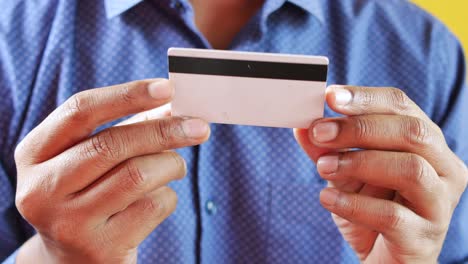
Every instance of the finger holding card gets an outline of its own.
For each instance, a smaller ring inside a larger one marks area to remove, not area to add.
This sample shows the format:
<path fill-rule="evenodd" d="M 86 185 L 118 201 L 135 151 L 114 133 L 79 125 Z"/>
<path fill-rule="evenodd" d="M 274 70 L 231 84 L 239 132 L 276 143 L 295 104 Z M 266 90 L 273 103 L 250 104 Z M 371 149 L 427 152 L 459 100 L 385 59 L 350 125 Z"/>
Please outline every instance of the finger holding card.
<path fill-rule="evenodd" d="M 356 251 L 363 262 L 374 262 L 386 256 L 394 261 L 401 262 L 427 263 L 436 260 L 441 248 L 454 209 L 467 184 L 467 168 L 449 148 L 439 127 L 430 120 L 421 109 L 400 90 L 393 88 L 377 88 L 346 86 L 330 86 L 327 91 L 327 102 L 331 109 L 347 116 L 339 118 L 325 118 L 314 122 L 308 130 L 296 130 L 296 137 L 303 148 L 316 163 L 320 175 L 330 182 L 330 187 L 325 189 L 320 196 L 321 204 L 333 214 L 335 221 L 345 238 Z M 359 148 L 359 151 L 339 153 L 333 153 L 332 149 Z"/>

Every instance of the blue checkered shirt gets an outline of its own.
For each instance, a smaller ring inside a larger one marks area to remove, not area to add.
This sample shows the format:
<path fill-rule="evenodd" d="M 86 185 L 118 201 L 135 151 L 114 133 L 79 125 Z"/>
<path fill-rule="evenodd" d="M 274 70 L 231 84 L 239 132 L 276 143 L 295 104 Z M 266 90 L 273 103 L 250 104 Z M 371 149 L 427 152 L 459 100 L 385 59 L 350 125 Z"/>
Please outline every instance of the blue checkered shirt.
<path fill-rule="evenodd" d="M 167 48 L 174 47 L 210 48 L 208 41 L 200 33 L 193 23 L 193 10 L 187 0 L 50 0 L 44 1 L 10 0 L 0 2 L 0 261 L 13 262 L 16 250 L 35 232 L 18 214 L 14 204 L 16 173 L 13 157 L 14 148 L 23 137 L 43 120 L 49 113 L 73 94 L 86 89 L 154 77 L 167 77 Z M 335 227 L 330 214 L 318 203 L 318 193 L 326 184 L 317 174 L 314 164 L 299 147 L 289 129 L 266 128 L 230 125 L 212 125 L 212 138 L 201 146 L 177 150 L 187 160 L 188 174 L 184 180 L 170 184 L 180 197 L 176 212 L 152 232 L 140 246 L 138 258 L 141 263 L 356 263 L 358 259 Z M 235 50 L 320 55 L 330 58 L 329 83 L 400 87 L 443 129 L 450 146 L 464 161 L 468 162 L 468 142 L 466 138 L 468 127 L 468 91 L 465 85 L 465 67 L 463 54 L 459 42 L 440 22 L 405 0 L 267 0 L 261 9 L 232 41 L 228 49 Z M 440 259 L 441 263 L 456 263 L 468 258 L 468 196 L 464 195 L 453 217 Z M 335 114 L 327 108 L 325 112 L 328 117 Z"/>

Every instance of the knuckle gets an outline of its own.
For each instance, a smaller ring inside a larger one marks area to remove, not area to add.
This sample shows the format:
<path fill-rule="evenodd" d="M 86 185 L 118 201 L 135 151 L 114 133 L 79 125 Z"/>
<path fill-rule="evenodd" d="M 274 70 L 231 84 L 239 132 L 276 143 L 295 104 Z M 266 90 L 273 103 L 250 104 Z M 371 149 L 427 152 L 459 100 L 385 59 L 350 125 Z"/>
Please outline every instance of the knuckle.
<path fill-rule="evenodd" d="M 405 224 L 406 218 L 402 210 L 400 210 L 391 205 L 387 205 L 382 208 L 382 212 L 383 211 L 380 215 L 379 220 L 381 226 L 386 226 L 388 229 L 393 230 L 398 230 L 403 229 L 403 228 Z"/>
<path fill-rule="evenodd" d="M 23 157 L 26 157 L 25 153 L 29 152 L 25 149 L 25 144 L 24 140 L 26 139 L 23 139 L 16 147 L 14 151 L 14 159 L 16 164 L 21 164 L 23 160 Z"/>
<path fill-rule="evenodd" d="M 441 195 L 444 190 L 439 178 L 438 175 L 435 177 L 429 163 L 425 159 L 420 156 L 416 154 L 409 154 L 408 158 L 405 165 L 403 166 L 404 176 L 402 181 L 401 186 L 409 185 L 430 195 L 436 196 Z M 434 204 L 435 208 L 438 205 Z"/>
<path fill-rule="evenodd" d="M 37 229 L 46 229 L 51 225 L 50 220 L 53 219 L 62 214 L 66 214 L 71 210 L 63 210 L 62 203 L 58 203 L 54 195 L 57 189 L 51 175 L 41 175 L 34 182 L 22 183 L 18 183 L 18 185 L 15 197 L 15 205 L 21 216 Z"/>
<path fill-rule="evenodd" d="M 143 190 L 144 188 L 145 182 L 145 178 L 143 174 L 139 168 L 134 160 L 131 159 L 126 162 L 125 167 L 126 172 L 128 180 L 130 183 L 130 188 L 133 190 Z"/>
<path fill-rule="evenodd" d="M 398 113 L 402 113 L 407 111 L 409 109 L 410 105 L 410 101 L 408 96 L 402 90 L 397 88 L 391 87 L 390 90 L 390 99 L 393 106 L 394 106 Z"/>
<path fill-rule="evenodd" d="M 33 225 L 37 224 L 39 219 L 38 218 L 39 214 L 37 213 L 40 208 L 38 205 L 39 197 L 39 195 L 35 192 L 30 190 L 26 191 L 22 190 L 23 191 L 17 191 L 15 199 L 15 203 L 16 207 L 21 215 L 30 223 Z"/>
<path fill-rule="evenodd" d="M 418 155 L 414 154 L 409 154 L 407 164 L 405 170 L 407 171 L 406 184 L 410 184 L 414 186 L 416 185 L 416 186 L 421 184 L 427 182 L 427 167 L 426 163 L 424 159 Z"/>
<path fill-rule="evenodd" d="M 139 81 L 135 81 L 135 82 L 126 83 L 121 85 L 121 89 L 119 90 L 118 97 L 124 104 L 131 105 L 135 105 L 136 100 L 138 99 L 138 95 L 135 92 L 135 87 L 143 86 L 143 82 Z M 144 109 L 143 106 L 142 109 Z"/>
<path fill-rule="evenodd" d="M 88 95 L 88 91 L 83 91 L 85 92 L 80 92 L 74 95 L 68 99 L 64 105 L 65 115 L 71 119 L 78 122 L 83 123 L 87 123 L 90 117 L 90 113 L 92 113 L 93 106 L 92 97 Z"/>
<path fill-rule="evenodd" d="M 358 86 L 355 92 L 357 93 L 357 97 L 359 98 L 361 107 L 363 109 L 367 109 L 371 107 L 375 102 L 374 94 L 373 93 L 368 91 L 368 89 L 360 86 Z"/>
<path fill-rule="evenodd" d="M 428 126 L 427 123 L 422 120 L 418 118 L 409 117 L 405 117 L 405 123 L 407 124 L 408 128 L 408 133 L 406 133 L 406 142 L 411 145 L 416 146 L 425 146 L 429 144 L 430 136 L 429 131 L 430 131 Z"/>
<path fill-rule="evenodd" d="M 356 129 L 356 136 L 357 140 L 362 141 L 367 139 L 368 138 L 372 137 L 375 132 L 375 126 L 374 122 L 367 118 L 363 117 L 354 117 Z"/>
<path fill-rule="evenodd" d="M 34 187 L 26 188 L 18 188 L 15 198 L 15 205 L 18 211 L 23 218 L 36 229 L 47 229 L 50 224 L 49 222 L 57 213 L 54 202 L 51 198 L 46 196 L 49 192 L 41 190 L 41 188 Z"/>
<path fill-rule="evenodd" d="M 37 140 L 38 138 L 41 139 L 40 133 L 36 133 L 35 131 L 31 131 L 29 134 L 18 143 L 14 150 L 13 157 L 18 170 L 22 168 L 31 166 L 32 165 L 36 165 L 41 163 L 46 160 L 41 154 L 43 150 L 43 143 L 41 140 Z"/>
<path fill-rule="evenodd" d="M 46 232 L 47 237 L 52 240 L 56 243 L 62 246 L 69 247 L 71 246 L 76 247 L 80 240 L 79 237 L 81 237 L 79 229 L 80 225 L 76 225 L 75 221 L 70 218 L 59 221 L 55 221 Z"/>
<path fill-rule="evenodd" d="M 423 238 L 433 240 L 438 240 L 440 237 L 445 236 L 449 228 L 450 222 L 448 221 L 442 221 L 435 223 L 428 221 L 427 220 L 425 226 L 424 224 L 422 230 L 422 234 L 421 234 Z"/>
<path fill-rule="evenodd" d="M 160 146 L 166 149 L 169 148 L 172 142 L 173 135 L 174 131 L 174 126 L 170 120 L 168 119 L 161 119 L 156 122 L 155 125 L 156 134 L 155 135 L 155 142 Z"/>
<path fill-rule="evenodd" d="M 347 216 L 348 217 L 352 219 L 353 219 L 359 216 L 359 213 L 361 209 L 360 206 L 358 195 L 354 195 L 350 197 L 347 199 L 340 199 L 341 194 L 339 194 L 339 198 L 337 200 L 336 207 L 338 207 L 338 209 L 342 209 Z"/>
<path fill-rule="evenodd" d="M 110 159 L 114 159 L 119 157 L 122 151 L 120 147 L 119 148 L 119 143 L 117 137 L 112 129 L 107 129 L 102 131 L 91 138 L 88 144 L 86 144 L 86 151 L 90 157 L 99 156 Z"/>
<path fill-rule="evenodd" d="M 142 206 L 144 211 L 150 212 L 156 216 L 160 216 L 163 215 L 164 211 L 164 207 L 161 201 L 160 201 L 156 199 L 152 199 L 148 197 L 147 197 L 142 200 Z"/>
<path fill-rule="evenodd" d="M 367 155 L 368 154 L 372 155 L 372 151 L 368 151 L 367 153 L 363 151 L 357 151 L 355 152 L 342 154 L 343 156 L 342 158 L 345 164 L 350 164 L 351 166 L 351 171 L 355 171 L 359 172 L 362 171 L 366 171 L 366 169 L 369 159 Z M 349 159 L 353 160 L 349 162 L 345 162 Z M 349 154 L 349 158 L 347 157 Z"/>
<path fill-rule="evenodd" d="M 168 153 L 174 162 L 177 169 L 176 177 L 177 179 L 181 179 L 186 176 L 187 169 L 185 160 L 177 153 L 172 151 L 170 152 L 168 152 Z"/>
<path fill-rule="evenodd" d="M 151 212 L 156 218 L 165 217 L 170 214 L 175 210 L 177 203 L 178 198 L 176 192 L 172 189 L 166 186 L 165 186 L 158 190 L 159 194 L 155 197 L 150 198 L 148 197 L 143 200 L 143 206 L 144 210 Z"/>

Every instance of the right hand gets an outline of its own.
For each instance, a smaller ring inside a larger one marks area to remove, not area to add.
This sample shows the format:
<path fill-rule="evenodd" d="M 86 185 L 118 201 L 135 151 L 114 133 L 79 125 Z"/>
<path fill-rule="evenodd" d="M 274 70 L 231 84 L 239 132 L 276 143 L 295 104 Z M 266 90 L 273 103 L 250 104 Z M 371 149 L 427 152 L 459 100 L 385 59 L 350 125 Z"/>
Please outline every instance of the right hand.
<path fill-rule="evenodd" d="M 152 118 L 141 118 L 142 114 L 132 117 L 136 122 L 126 122 L 91 135 L 97 126 L 121 117 L 155 108 L 165 104 L 171 100 L 173 89 L 170 81 L 160 79 L 140 81 L 82 92 L 73 96 L 58 108 L 24 138 L 15 151 L 17 170 L 17 183 L 16 204 L 20 213 L 39 233 L 21 247 L 16 262 L 51 263 L 93 263 L 114 262 L 127 263 L 136 262 L 138 245 L 166 218 L 175 210 L 177 199 L 175 192 L 166 186 L 170 181 L 181 179 L 186 173 L 185 160 L 170 149 L 200 144 L 209 138 L 209 125 L 200 119 L 187 119 L 178 117 Z"/>

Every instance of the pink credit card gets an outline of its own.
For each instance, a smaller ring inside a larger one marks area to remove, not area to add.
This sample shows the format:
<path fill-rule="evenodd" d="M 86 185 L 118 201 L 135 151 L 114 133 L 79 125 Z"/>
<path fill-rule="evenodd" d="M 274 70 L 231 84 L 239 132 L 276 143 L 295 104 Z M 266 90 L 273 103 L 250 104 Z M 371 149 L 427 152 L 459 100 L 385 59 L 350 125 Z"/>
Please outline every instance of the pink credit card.
<path fill-rule="evenodd" d="M 172 103 L 172 115 L 198 117 L 213 123 L 248 125 L 293 128 L 308 128 L 314 120 L 323 117 L 327 74 L 329 63 L 327 57 L 229 51 L 176 48 L 170 48 L 168 52 L 169 70 L 169 78 L 175 83 L 175 94 Z"/>

